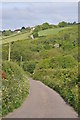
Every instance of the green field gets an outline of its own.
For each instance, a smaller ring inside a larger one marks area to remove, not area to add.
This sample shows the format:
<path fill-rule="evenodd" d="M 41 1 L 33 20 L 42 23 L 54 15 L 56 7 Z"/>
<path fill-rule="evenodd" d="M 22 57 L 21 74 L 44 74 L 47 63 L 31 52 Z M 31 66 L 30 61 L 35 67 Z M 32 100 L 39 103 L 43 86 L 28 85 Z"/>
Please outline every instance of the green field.
<path fill-rule="evenodd" d="M 50 29 L 39 31 L 38 35 L 39 33 L 39 36 L 41 36 L 54 35 L 58 33 L 59 31 L 67 29 L 70 29 L 72 27 L 66 27 L 62 28 L 58 28 Z"/>
<path fill-rule="evenodd" d="M 23 32 L 25 33 L 15 34 L 11 35 L 6 37 L 7 36 L 2 36 L 2 38 L 0 38 L 0 44 L 4 44 L 15 41 L 28 39 L 31 33 L 29 32 Z M 39 36 L 43 36 L 52 35 L 58 34 L 58 32 L 59 32 L 66 29 L 70 29 L 72 27 L 65 27 L 63 28 L 58 28 L 45 30 L 41 31 L 37 34 L 39 34 Z"/>
<path fill-rule="evenodd" d="M 4 44 L 15 41 L 28 39 L 28 38 L 30 34 L 29 32 L 24 32 L 26 33 L 17 34 L 5 37 L 3 35 L 1 40 L 0 38 L 0 44 Z"/>

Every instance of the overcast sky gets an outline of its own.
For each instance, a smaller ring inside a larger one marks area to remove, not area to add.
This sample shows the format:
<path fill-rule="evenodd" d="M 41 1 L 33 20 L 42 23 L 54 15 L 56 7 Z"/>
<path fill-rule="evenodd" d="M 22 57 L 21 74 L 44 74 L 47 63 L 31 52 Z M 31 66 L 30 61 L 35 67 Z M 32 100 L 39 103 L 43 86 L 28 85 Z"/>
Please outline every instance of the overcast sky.
<path fill-rule="evenodd" d="M 34 3 L 24 2 L 20 3 L 20 2 L 13 3 L 7 2 L 9 3 L 3 3 L 2 6 L 2 29 L 13 29 L 11 30 L 15 29 L 20 28 L 23 26 L 27 27 L 28 26 L 33 26 L 44 23 L 45 22 L 56 24 L 57 24 L 61 21 L 73 22 L 76 21 L 77 23 L 78 19 L 78 3 L 74 2 L 68 2 L 64 3 L 66 2 L 50 3 Z M 1 21 L 1 17 L 0 19 Z"/>

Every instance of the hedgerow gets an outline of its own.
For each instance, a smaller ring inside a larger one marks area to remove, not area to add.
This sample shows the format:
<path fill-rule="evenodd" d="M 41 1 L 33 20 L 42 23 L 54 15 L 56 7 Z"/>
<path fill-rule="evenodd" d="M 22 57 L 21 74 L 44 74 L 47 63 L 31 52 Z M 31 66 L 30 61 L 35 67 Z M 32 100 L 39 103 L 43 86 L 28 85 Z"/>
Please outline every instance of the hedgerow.
<path fill-rule="evenodd" d="M 5 62 L 7 61 L 3 62 L 2 67 L 3 71 L 5 72 L 6 78 L 7 79 L 2 79 L 2 114 L 3 116 L 7 114 L 8 112 L 12 112 L 15 108 L 18 108 L 27 96 L 29 92 L 29 83 L 28 79 L 25 74 L 23 70 L 15 63 L 11 62 Z"/>
<path fill-rule="evenodd" d="M 34 72 L 33 77 L 35 80 L 39 80 L 51 88 L 55 90 L 63 97 L 66 102 L 67 102 L 72 106 L 73 106 L 76 111 L 78 111 L 78 101 L 79 103 L 78 96 L 78 69 L 76 66 L 75 68 L 71 70 L 72 69 L 67 68 L 69 69 L 50 69 L 52 68 L 48 69 L 41 69 L 35 70 L 35 74 Z"/>

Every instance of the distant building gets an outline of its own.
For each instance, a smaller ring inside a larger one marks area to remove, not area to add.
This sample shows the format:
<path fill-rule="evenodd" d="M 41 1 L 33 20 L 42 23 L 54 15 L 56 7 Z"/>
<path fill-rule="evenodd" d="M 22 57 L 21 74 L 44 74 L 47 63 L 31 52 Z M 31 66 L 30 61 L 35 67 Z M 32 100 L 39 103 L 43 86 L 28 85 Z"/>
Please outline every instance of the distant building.
<path fill-rule="evenodd" d="M 20 33 L 21 32 L 20 29 L 16 29 L 15 31 L 16 33 Z"/>
<path fill-rule="evenodd" d="M 54 46 L 55 48 L 59 48 L 59 44 L 56 43 Z"/>
<path fill-rule="evenodd" d="M 33 30 L 35 30 L 35 27 L 33 27 Z"/>
<path fill-rule="evenodd" d="M 22 31 L 17 31 L 17 33 L 20 33 Z"/>
<path fill-rule="evenodd" d="M 32 27 L 31 29 L 32 31 L 35 30 L 35 27 Z"/>

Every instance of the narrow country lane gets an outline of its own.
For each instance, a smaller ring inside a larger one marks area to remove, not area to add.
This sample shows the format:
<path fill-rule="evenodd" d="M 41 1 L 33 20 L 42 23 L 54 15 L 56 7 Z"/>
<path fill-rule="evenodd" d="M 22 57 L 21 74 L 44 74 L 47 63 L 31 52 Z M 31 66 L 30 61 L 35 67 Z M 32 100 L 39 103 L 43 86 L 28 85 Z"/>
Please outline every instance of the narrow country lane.
<path fill-rule="evenodd" d="M 60 95 L 53 90 L 46 86 L 42 83 L 38 81 L 32 80 L 30 77 L 30 93 L 28 97 L 22 105 L 21 107 L 15 110 L 11 113 L 10 113 L 5 117 L 8 118 L 75 118 L 77 117 L 77 113 L 73 110 L 73 108 L 66 104 L 66 102 L 62 99 Z"/>

